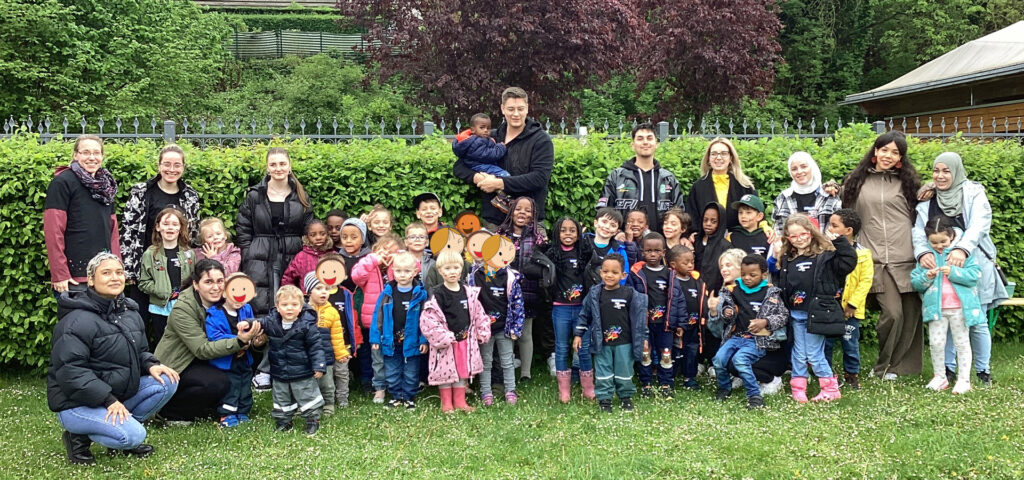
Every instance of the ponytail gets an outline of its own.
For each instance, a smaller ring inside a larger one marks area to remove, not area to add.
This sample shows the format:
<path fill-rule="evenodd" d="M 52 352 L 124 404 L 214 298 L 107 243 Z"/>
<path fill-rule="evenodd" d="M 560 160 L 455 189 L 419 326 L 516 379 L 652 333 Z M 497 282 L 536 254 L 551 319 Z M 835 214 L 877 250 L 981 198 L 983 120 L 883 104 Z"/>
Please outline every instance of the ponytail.
<path fill-rule="evenodd" d="M 307 192 L 292 170 L 290 168 L 288 177 L 295 187 L 295 192 L 299 201 L 307 212 L 312 209 L 311 208 Z M 266 156 L 268 159 L 271 155 L 280 154 L 291 160 L 289 155 L 287 149 L 280 147 L 273 147 L 268 150 Z"/>

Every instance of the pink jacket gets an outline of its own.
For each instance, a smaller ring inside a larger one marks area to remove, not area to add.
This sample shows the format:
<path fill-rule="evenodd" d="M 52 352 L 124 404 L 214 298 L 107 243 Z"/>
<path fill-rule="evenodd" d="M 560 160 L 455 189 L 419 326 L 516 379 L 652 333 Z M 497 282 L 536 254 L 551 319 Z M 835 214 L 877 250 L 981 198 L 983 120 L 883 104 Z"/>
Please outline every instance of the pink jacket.
<path fill-rule="evenodd" d="M 303 289 L 302 281 L 307 273 L 315 271 L 319 258 L 333 250 L 321 251 L 311 246 L 305 246 L 296 254 L 282 276 L 281 285 L 293 285 Z"/>
<path fill-rule="evenodd" d="M 377 301 L 385 285 L 384 280 L 379 267 L 380 263 L 379 257 L 371 252 L 364 257 L 352 268 L 351 275 L 352 280 L 363 292 L 363 302 L 360 308 L 360 323 L 365 328 L 370 328 L 373 315 Z M 388 277 L 393 279 L 393 270 L 389 266 L 388 271 Z"/>
<path fill-rule="evenodd" d="M 201 247 L 193 250 L 197 261 L 207 258 L 220 262 L 224 267 L 226 276 L 239 271 L 241 259 L 241 250 L 232 243 L 227 243 L 225 249 L 219 253 L 211 257 L 206 257 Z"/>
<path fill-rule="evenodd" d="M 429 343 L 428 384 L 433 385 L 442 385 L 459 382 L 455 361 L 455 355 L 452 346 L 455 341 L 455 334 L 448 329 L 446 320 L 435 297 L 431 296 L 425 305 L 420 318 L 420 330 Z M 470 324 L 467 348 L 470 376 L 483 372 L 483 366 L 480 354 L 480 344 L 490 340 L 490 320 L 478 299 L 480 288 L 466 285 L 466 290 L 470 313 Z M 446 288 L 442 285 L 436 288 Z"/>

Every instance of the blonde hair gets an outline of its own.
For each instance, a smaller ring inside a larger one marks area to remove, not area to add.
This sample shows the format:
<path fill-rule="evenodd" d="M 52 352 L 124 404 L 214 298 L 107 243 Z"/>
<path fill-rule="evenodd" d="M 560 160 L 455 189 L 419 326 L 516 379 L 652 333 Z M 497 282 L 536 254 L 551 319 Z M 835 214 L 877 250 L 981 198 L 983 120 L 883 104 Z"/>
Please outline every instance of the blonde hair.
<path fill-rule="evenodd" d="M 445 250 L 438 255 L 435 262 L 435 266 L 439 269 L 445 265 L 455 264 L 461 267 L 464 265 L 465 260 L 461 255 L 450 250 Z"/>
<path fill-rule="evenodd" d="M 795 258 L 799 255 L 799 250 L 790 241 L 788 237 L 789 227 L 793 225 L 800 226 L 810 233 L 811 239 L 806 255 L 811 256 L 816 256 L 826 251 L 833 251 L 835 248 L 832 244 L 817 227 L 814 226 L 809 217 L 801 213 L 791 214 L 786 220 L 783 228 L 782 245 L 782 252 L 791 260 Z"/>
<path fill-rule="evenodd" d="M 386 214 L 388 218 L 389 223 L 393 223 L 393 217 L 391 211 L 382 205 L 380 204 L 374 204 L 371 209 L 368 213 L 367 219 L 371 221 L 375 215 L 380 214 Z"/>
<path fill-rule="evenodd" d="M 279 288 L 275 294 L 275 303 L 279 303 L 282 299 L 287 298 L 298 298 L 301 303 L 304 299 L 304 296 L 300 289 L 293 285 L 284 285 Z"/>
<path fill-rule="evenodd" d="M 750 178 L 743 173 L 741 161 L 735 147 L 731 141 L 722 137 L 716 137 L 710 141 L 705 150 L 705 152 L 700 164 L 701 177 L 707 177 L 712 170 L 710 164 L 710 156 L 711 148 L 717 144 L 722 144 L 726 146 L 730 153 L 730 163 L 729 170 L 737 182 L 741 185 L 748 188 L 753 188 L 753 183 Z"/>
<path fill-rule="evenodd" d="M 151 248 L 157 249 L 162 248 L 162 234 L 159 232 L 158 227 L 164 217 L 168 215 L 173 215 L 179 220 L 179 229 L 177 241 L 178 248 L 182 250 L 190 249 L 191 245 L 189 222 L 182 211 L 175 207 L 168 207 L 161 210 L 155 218 L 152 236 Z"/>
<path fill-rule="evenodd" d="M 747 254 L 747 252 L 741 249 L 737 248 L 731 248 L 722 253 L 717 261 L 720 269 L 722 264 L 723 260 L 728 260 L 738 267 L 742 264 L 742 260 Z"/>
<path fill-rule="evenodd" d="M 97 142 L 100 146 L 100 150 L 102 155 L 104 152 L 104 146 L 102 138 L 96 135 L 90 134 L 86 134 L 84 135 L 80 135 L 76 140 L 73 145 L 73 153 L 77 153 L 80 145 L 82 141 L 91 140 Z"/>
<path fill-rule="evenodd" d="M 201 243 L 205 243 L 205 237 L 210 228 L 214 226 L 220 226 L 221 230 L 225 233 L 226 238 L 226 242 L 231 242 L 232 238 L 230 233 L 226 228 L 222 220 L 216 217 L 209 217 L 202 220 L 199 225 L 199 239 Z"/>
<path fill-rule="evenodd" d="M 426 233 L 427 227 L 423 223 L 418 221 L 414 221 L 409 224 L 405 227 L 405 235 L 408 236 L 411 229 L 423 229 Z"/>
<path fill-rule="evenodd" d="M 403 251 L 394 255 L 392 261 L 392 267 L 407 266 L 416 267 L 418 262 L 414 255 L 407 251 Z"/>
<path fill-rule="evenodd" d="M 182 158 L 182 163 L 185 164 L 185 154 L 181 147 L 176 144 L 169 144 L 164 147 L 160 150 L 158 157 L 158 163 L 163 161 L 162 160 L 166 153 L 178 153 Z"/>
<path fill-rule="evenodd" d="M 375 250 L 390 244 L 394 244 L 400 249 L 404 249 L 404 243 L 400 237 L 394 234 L 389 232 L 384 234 L 377 237 L 376 241 L 373 246 L 374 251 Z"/>

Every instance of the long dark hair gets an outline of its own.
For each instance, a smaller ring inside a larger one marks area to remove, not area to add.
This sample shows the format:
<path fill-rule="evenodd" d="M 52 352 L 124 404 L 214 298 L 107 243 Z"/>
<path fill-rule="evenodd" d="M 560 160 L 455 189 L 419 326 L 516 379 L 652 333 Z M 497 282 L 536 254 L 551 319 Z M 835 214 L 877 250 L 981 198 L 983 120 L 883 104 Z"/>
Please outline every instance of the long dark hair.
<path fill-rule="evenodd" d="M 850 209 L 854 206 L 864 182 L 875 165 L 875 150 L 891 143 L 896 143 L 900 156 L 900 164 L 892 169 L 898 177 L 901 183 L 901 190 L 907 202 L 912 218 L 916 215 L 917 192 L 921 185 L 920 177 L 907 155 L 907 142 L 903 132 L 893 130 L 878 136 L 856 167 L 843 179 L 842 204 Z"/>
<path fill-rule="evenodd" d="M 538 219 L 539 213 L 535 202 L 532 197 L 526 196 L 522 196 L 512 200 L 508 214 L 502 224 L 497 228 L 496 233 L 500 235 L 512 236 L 514 232 L 514 215 L 515 207 L 521 202 L 526 201 L 531 205 L 532 211 L 532 218 L 530 222 L 523 227 L 522 237 L 533 237 L 533 243 L 537 245 L 545 243 L 547 239 L 546 234 Z"/>

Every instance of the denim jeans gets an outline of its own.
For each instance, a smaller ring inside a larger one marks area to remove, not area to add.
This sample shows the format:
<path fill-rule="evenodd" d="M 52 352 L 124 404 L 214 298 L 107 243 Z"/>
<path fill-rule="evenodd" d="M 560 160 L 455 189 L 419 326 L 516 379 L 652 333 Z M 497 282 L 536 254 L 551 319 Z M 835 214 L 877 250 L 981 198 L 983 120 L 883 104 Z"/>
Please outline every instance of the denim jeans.
<path fill-rule="evenodd" d="M 69 433 L 89 435 L 90 439 L 105 447 L 121 450 L 132 449 L 141 444 L 146 439 L 146 431 L 141 423 L 157 412 L 176 392 L 178 384 L 172 383 L 166 375 L 161 376 L 165 384 L 160 384 L 154 377 L 145 374 L 140 380 L 139 388 L 136 394 L 121 403 L 132 415 L 122 423 L 113 424 L 104 420 L 107 414 L 107 409 L 103 407 L 91 407 L 81 406 L 57 412 L 58 421 Z"/>
<path fill-rule="evenodd" d="M 407 359 L 401 351 L 396 351 L 395 355 L 389 356 L 383 355 L 383 360 L 388 390 L 394 399 L 404 401 L 413 399 L 418 389 L 419 377 L 419 368 L 420 360 L 419 356 L 408 358 Z M 396 350 L 401 347 L 396 345 Z"/>
<path fill-rule="evenodd" d="M 582 305 L 553 305 L 552 310 L 552 319 L 555 337 L 555 352 L 556 370 L 561 371 L 570 370 L 571 346 L 574 336 L 574 326 L 582 309 Z M 592 358 L 589 350 L 590 336 L 585 334 L 581 339 L 582 344 L 578 352 L 579 367 L 581 371 L 593 370 Z"/>
<path fill-rule="evenodd" d="M 722 344 L 713 360 L 717 378 L 718 388 L 722 390 L 731 390 L 731 381 L 728 366 L 731 361 L 744 385 L 747 398 L 761 395 L 759 385 L 753 372 L 752 365 L 766 354 L 765 350 L 757 348 L 754 338 L 731 337 Z"/>
<path fill-rule="evenodd" d="M 969 327 L 969 334 L 974 366 L 977 372 L 989 372 L 990 365 L 992 341 L 988 323 L 983 323 Z M 955 349 L 953 344 L 952 333 L 947 333 L 945 355 L 945 359 L 946 367 L 955 372 L 957 367 Z"/>
<path fill-rule="evenodd" d="M 674 364 L 675 376 L 681 375 L 685 378 L 691 379 L 696 377 L 700 351 L 700 334 L 699 325 L 684 331 L 682 339 L 682 348 L 673 348 Z"/>
<path fill-rule="evenodd" d="M 843 336 L 839 338 L 843 354 L 843 368 L 845 373 L 858 374 L 860 369 L 859 340 L 860 332 L 859 327 L 861 321 L 853 317 L 846 319 L 845 326 L 845 332 Z M 825 338 L 824 355 L 831 366 L 836 338 Z"/>
<path fill-rule="evenodd" d="M 654 371 L 657 370 L 657 378 L 659 386 L 674 386 L 673 381 L 673 372 L 672 367 L 665 368 L 660 365 L 661 356 L 663 351 L 667 349 L 671 353 L 674 335 L 673 331 L 665 331 L 664 325 L 660 323 L 650 324 L 648 329 L 649 333 L 648 341 L 652 362 L 649 366 L 644 366 L 638 361 L 635 366 L 641 385 L 645 386 L 652 385 L 654 378 Z"/>
<path fill-rule="evenodd" d="M 502 380 L 506 394 L 517 391 L 514 372 L 514 342 L 499 330 L 491 336 L 489 340 L 480 345 L 483 369 L 480 375 L 480 392 L 482 397 L 492 394 L 492 371 L 494 360 L 494 351 L 496 347 L 498 351 L 499 366 Z"/>
<path fill-rule="evenodd" d="M 791 361 L 792 377 L 808 377 L 807 365 L 810 364 L 814 375 L 819 378 L 830 378 L 834 375 L 825 357 L 824 350 L 825 336 L 807 333 L 807 312 L 801 311 L 790 311 L 794 334 Z"/>

